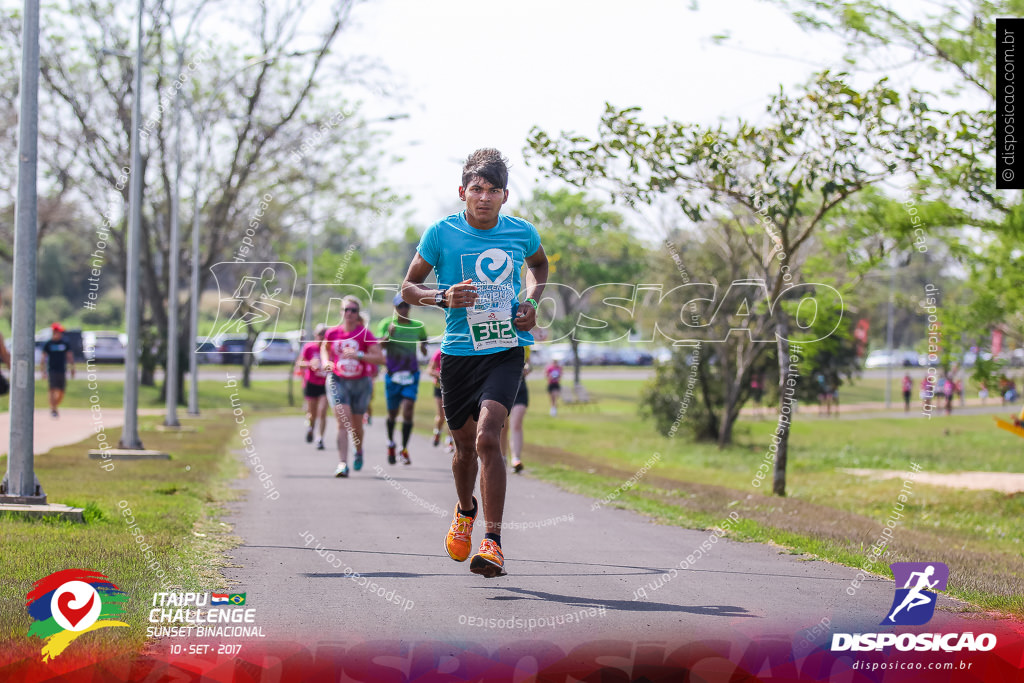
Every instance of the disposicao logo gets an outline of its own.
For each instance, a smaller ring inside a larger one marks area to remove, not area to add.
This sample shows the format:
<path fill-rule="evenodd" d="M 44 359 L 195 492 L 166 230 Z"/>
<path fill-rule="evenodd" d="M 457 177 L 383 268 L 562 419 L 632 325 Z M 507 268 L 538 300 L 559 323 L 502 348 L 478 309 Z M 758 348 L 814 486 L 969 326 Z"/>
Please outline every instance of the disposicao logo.
<path fill-rule="evenodd" d="M 108 627 L 128 627 L 127 623 L 111 619 L 121 615 L 128 596 L 101 573 L 84 569 L 69 569 L 56 572 L 36 582 L 26 597 L 28 614 L 34 619 L 27 636 L 35 636 L 44 640 L 41 653 L 43 662 L 56 658 L 77 638 L 85 633 Z"/>
<path fill-rule="evenodd" d="M 950 570 L 945 564 L 937 562 L 919 563 L 906 563 L 894 563 L 890 565 L 894 575 L 895 585 L 903 588 L 896 588 L 895 596 L 887 617 L 882 621 L 880 625 L 923 625 L 933 618 L 937 595 L 934 590 L 942 591 L 946 590 Z"/>
<path fill-rule="evenodd" d="M 934 591 L 944 591 L 947 587 L 949 568 L 944 564 L 939 562 L 891 563 L 896 586 L 894 599 L 881 625 L 914 626 L 926 624 L 933 618 L 937 596 Z M 983 633 L 976 636 L 972 632 L 961 633 L 860 633 L 856 634 L 834 633 L 832 637 L 831 651 L 880 651 L 893 646 L 900 651 L 988 651 L 993 649 L 997 643 L 996 636 L 990 633 Z"/>

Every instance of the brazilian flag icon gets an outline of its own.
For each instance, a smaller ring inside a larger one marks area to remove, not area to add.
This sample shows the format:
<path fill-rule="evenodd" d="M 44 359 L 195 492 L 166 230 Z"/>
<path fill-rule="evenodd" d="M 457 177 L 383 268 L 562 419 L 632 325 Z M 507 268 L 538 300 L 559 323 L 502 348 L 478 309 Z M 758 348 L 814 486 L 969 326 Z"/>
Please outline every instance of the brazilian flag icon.
<path fill-rule="evenodd" d="M 239 594 L 230 594 L 228 599 L 231 604 L 238 605 L 244 605 L 246 602 L 246 593 Z"/>

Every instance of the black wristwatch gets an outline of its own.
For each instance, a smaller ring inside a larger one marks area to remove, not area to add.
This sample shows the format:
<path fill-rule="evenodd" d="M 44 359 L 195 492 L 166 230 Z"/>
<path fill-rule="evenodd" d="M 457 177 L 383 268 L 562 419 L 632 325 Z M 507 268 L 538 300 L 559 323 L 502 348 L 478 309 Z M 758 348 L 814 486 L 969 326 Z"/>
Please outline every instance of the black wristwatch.
<path fill-rule="evenodd" d="M 445 299 L 445 290 L 440 290 L 434 294 L 434 304 L 442 308 L 448 308 L 448 305 Z"/>

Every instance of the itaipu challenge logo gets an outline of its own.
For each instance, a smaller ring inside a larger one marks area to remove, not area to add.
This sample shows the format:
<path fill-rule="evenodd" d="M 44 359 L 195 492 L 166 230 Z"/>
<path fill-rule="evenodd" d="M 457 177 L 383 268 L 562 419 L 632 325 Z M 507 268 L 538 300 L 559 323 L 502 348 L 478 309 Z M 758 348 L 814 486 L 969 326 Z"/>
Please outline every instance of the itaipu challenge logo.
<path fill-rule="evenodd" d="M 28 636 L 36 636 L 44 641 L 41 652 L 44 663 L 58 656 L 76 639 L 86 633 L 108 627 L 128 627 L 127 623 L 114 619 L 122 614 L 127 595 L 101 573 L 85 569 L 69 569 L 56 572 L 37 581 L 26 597 L 28 614 L 34 620 L 28 631 Z"/>

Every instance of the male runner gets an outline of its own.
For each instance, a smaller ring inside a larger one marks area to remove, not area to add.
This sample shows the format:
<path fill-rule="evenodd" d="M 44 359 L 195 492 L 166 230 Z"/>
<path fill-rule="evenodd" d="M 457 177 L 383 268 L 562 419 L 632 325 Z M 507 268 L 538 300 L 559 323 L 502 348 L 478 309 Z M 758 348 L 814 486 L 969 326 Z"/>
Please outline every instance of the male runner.
<path fill-rule="evenodd" d="M 420 372 L 416 356 L 417 344 L 423 355 L 427 355 L 427 333 L 423 322 L 409 318 L 410 305 L 398 294 L 394 298 L 395 315 L 380 322 L 378 336 L 386 354 L 386 371 L 385 382 L 387 415 L 386 426 L 388 438 L 388 463 L 396 464 L 396 445 L 394 441 L 394 431 L 399 407 L 402 412 L 402 441 L 401 458 L 404 465 L 411 464 L 408 445 L 413 426 L 414 405 L 418 395 Z"/>
<path fill-rule="evenodd" d="M 335 477 L 347 477 L 349 473 L 348 464 L 348 437 L 351 432 L 355 450 L 353 468 L 358 472 L 363 466 L 363 415 L 370 401 L 371 389 L 371 364 L 379 365 L 385 361 L 378 341 L 363 324 L 360 314 L 361 302 L 355 296 L 345 296 L 342 301 L 342 324 L 327 331 L 320 350 L 322 363 L 329 373 L 327 381 L 327 394 L 338 422 L 337 444 L 339 457 L 339 463 L 335 471 Z"/>
<path fill-rule="evenodd" d="M 450 558 L 461 562 L 470 557 L 472 526 L 479 510 L 473 488 L 481 462 L 481 495 L 486 534 L 470 564 L 471 571 L 490 579 L 505 574 L 500 535 L 506 487 L 506 471 L 500 448 L 500 432 L 515 399 L 524 364 L 523 347 L 534 343 L 529 331 L 535 326 L 536 304 L 548 277 L 548 262 L 535 226 L 524 220 L 499 214 L 508 197 L 506 161 L 496 149 L 480 149 L 469 156 L 463 168 L 459 197 L 466 204 L 465 210 L 434 223 L 423 235 L 402 286 L 403 299 L 415 305 L 438 305 L 446 310 L 446 329 L 441 349 L 441 385 L 446 418 L 456 444 L 452 466 L 458 501 L 445 545 Z M 438 288 L 426 287 L 423 283 L 432 270 L 436 273 Z M 527 266 L 522 304 L 518 301 L 523 263 Z"/>
<path fill-rule="evenodd" d="M 42 354 L 40 364 L 40 372 L 46 372 L 49 385 L 49 403 L 51 410 L 51 415 L 54 419 L 59 417 L 58 409 L 64 397 L 66 386 L 66 371 L 69 364 L 72 380 L 75 375 L 74 355 L 69 344 L 63 338 L 64 328 L 58 321 L 51 324 L 52 336 L 42 347 Z"/>

